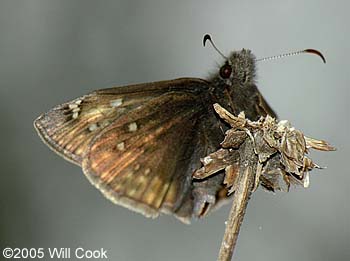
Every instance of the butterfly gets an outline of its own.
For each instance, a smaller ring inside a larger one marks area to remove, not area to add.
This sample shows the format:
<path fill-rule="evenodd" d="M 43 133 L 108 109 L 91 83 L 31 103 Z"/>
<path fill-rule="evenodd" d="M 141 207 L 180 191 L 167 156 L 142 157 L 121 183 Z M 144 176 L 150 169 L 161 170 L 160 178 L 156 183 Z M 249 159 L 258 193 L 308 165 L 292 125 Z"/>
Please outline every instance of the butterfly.
<path fill-rule="evenodd" d="M 80 166 L 91 183 L 102 192 L 104 196 L 113 202 L 150 217 L 157 217 L 160 213 L 171 214 L 187 224 L 192 217 L 199 218 L 205 216 L 228 200 L 227 189 L 223 183 L 224 171 L 207 179 L 201 180 L 193 180 L 192 175 L 201 165 L 200 159 L 217 150 L 224 138 L 224 131 L 228 129 L 228 125 L 220 119 L 213 109 L 213 104 L 218 103 L 232 113 L 237 114 L 244 110 L 247 119 L 256 120 L 261 116 L 269 115 L 276 118 L 276 115 L 258 90 L 255 83 L 256 75 L 256 59 L 250 50 L 244 49 L 240 51 L 233 51 L 225 60 L 218 71 L 207 79 L 185 78 L 102 89 L 57 106 L 35 119 L 34 125 L 41 139 L 54 151 L 67 160 Z M 204 41 L 212 39 L 206 34 Z"/>

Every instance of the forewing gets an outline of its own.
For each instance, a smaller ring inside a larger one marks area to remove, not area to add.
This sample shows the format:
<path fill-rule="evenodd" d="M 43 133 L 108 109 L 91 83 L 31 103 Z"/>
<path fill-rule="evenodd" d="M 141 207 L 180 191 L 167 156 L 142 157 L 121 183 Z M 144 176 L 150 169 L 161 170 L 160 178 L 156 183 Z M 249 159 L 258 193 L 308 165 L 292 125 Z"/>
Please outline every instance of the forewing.
<path fill-rule="evenodd" d="M 106 197 L 115 202 L 145 215 L 155 217 L 161 212 L 173 213 L 181 206 L 183 199 L 190 192 L 192 172 L 198 167 L 200 157 L 205 155 L 205 146 L 199 136 L 196 126 L 206 113 L 206 109 L 201 100 L 201 96 L 197 94 L 174 90 L 163 94 L 117 118 L 107 127 L 93 139 L 85 156 L 82 164 L 84 172 L 89 179 Z"/>
<path fill-rule="evenodd" d="M 76 164 L 80 165 L 84 154 L 87 150 L 92 139 L 102 130 L 119 118 L 123 117 L 136 108 L 165 93 L 172 91 L 195 93 L 201 93 L 206 88 L 207 84 L 204 80 L 189 78 L 176 79 L 178 80 L 157 82 L 105 89 L 96 91 L 69 102 L 57 106 L 48 112 L 42 115 L 35 120 L 34 125 L 43 141 L 52 149 L 60 155 Z"/>

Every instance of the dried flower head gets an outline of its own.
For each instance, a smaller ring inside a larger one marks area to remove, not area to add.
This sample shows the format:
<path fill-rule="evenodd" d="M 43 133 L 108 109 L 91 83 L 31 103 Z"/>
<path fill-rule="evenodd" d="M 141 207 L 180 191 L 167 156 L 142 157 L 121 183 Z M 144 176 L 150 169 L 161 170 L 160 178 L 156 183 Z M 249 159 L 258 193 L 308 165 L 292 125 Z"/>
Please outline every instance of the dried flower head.
<path fill-rule="evenodd" d="M 193 177 L 197 179 L 202 179 L 212 175 L 223 169 L 226 170 L 225 184 L 230 188 L 229 193 L 235 192 L 235 182 L 236 178 L 239 173 L 239 153 L 240 147 L 246 139 L 251 139 L 257 159 L 255 190 L 259 184 L 269 191 L 288 191 L 291 184 L 301 184 L 305 187 L 309 187 L 309 173 L 312 169 L 320 167 L 307 157 L 310 148 L 325 151 L 336 150 L 325 141 L 307 137 L 300 131 L 291 126 L 289 122 L 284 120 L 278 121 L 270 116 L 262 117 L 257 121 L 251 121 L 245 117 L 244 113 L 240 113 L 237 117 L 233 115 L 216 103 L 214 107 L 216 111 L 232 128 L 225 133 L 225 140 L 221 143 L 222 148 L 202 159 L 203 167 L 196 171 Z"/>

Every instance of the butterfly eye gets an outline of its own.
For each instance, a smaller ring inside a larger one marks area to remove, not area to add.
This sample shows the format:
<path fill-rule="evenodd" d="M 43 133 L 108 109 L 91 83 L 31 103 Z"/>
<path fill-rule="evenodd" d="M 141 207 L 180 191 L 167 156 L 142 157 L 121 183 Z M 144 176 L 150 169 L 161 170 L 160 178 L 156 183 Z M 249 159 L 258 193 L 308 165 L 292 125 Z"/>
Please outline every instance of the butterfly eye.
<path fill-rule="evenodd" d="M 220 76 L 224 79 L 225 79 L 229 78 L 232 72 L 232 67 L 227 63 L 221 67 L 220 70 Z"/>

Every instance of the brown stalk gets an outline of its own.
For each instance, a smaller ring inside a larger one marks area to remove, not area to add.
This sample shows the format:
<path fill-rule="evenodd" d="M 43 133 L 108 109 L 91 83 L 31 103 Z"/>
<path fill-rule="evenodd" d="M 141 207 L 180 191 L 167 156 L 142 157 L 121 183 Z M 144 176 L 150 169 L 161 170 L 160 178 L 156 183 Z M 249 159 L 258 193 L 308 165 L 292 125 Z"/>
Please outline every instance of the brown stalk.
<path fill-rule="evenodd" d="M 229 215 L 228 219 L 225 223 L 226 227 L 225 231 L 221 245 L 218 258 L 219 261 L 226 261 L 231 260 L 238 236 L 240 229 L 245 213 L 248 202 L 251 194 L 254 188 L 255 180 L 256 167 L 258 159 L 254 152 L 251 140 L 247 139 L 247 141 L 241 146 L 243 153 L 239 153 L 244 157 L 241 161 L 240 174 L 237 178 L 236 189 L 234 195 L 231 209 Z"/>

